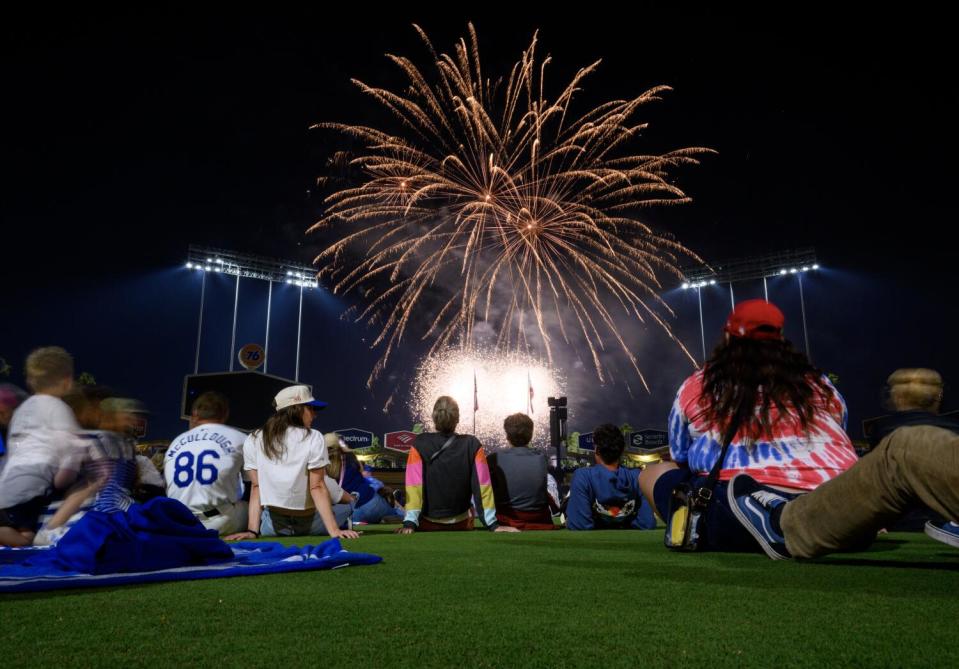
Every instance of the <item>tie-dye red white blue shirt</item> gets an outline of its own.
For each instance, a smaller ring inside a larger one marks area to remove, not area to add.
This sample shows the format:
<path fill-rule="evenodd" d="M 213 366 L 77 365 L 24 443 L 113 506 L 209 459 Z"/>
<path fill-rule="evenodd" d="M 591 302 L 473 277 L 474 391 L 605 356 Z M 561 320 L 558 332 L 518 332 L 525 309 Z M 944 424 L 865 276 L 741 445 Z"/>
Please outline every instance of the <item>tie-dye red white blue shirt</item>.
<path fill-rule="evenodd" d="M 719 480 L 728 480 L 738 473 L 745 473 L 762 483 L 806 490 L 811 490 L 846 470 L 858 460 L 846 431 L 847 411 L 845 401 L 825 376 L 824 380 L 834 392 L 828 402 L 817 392 L 818 410 L 805 432 L 794 415 L 781 416 L 775 406 L 769 408 L 769 428 L 757 439 L 750 439 L 743 428 L 738 432 L 729 446 Z M 679 389 L 669 419 L 670 452 L 675 463 L 687 463 L 692 471 L 705 475 L 712 468 L 720 454 L 723 437 L 720 426 L 708 423 L 701 406 L 703 374 L 701 369 L 688 378 Z"/>

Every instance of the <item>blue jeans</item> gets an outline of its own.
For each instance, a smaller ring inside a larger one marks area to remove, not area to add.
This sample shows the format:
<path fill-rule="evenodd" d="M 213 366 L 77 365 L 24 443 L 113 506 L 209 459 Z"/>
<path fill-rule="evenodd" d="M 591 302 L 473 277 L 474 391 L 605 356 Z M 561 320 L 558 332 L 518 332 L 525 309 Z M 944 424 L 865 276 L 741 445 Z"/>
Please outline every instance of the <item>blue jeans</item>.
<path fill-rule="evenodd" d="M 329 536 L 320 514 L 316 512 L 312 518 L 306 517 L 292 517 L 300 520 L 296 521 L 297 528 L 293 530 L 289 528 L 285 528 L 279 533 L 275 530 L 273 521 L 269 509 L 263 508 L 261 515 L 260 536 L 292 536 L 315 535 Z M 332 507 L 338 529 L 345 529 L 352 514 L 354 508 L 352 504 L 337 504 Z"/>
<path fill-rule="evenodd" d="M 390 503 L 379 494 L 374 494 L 373 498 L 354 511 L 352 518 L 354 522 L 363 522 L 371 524 L 376 524 L 381 522 L 384 517 L 395 515 L 401 515 L 401 512 L 390 505 Z"/>

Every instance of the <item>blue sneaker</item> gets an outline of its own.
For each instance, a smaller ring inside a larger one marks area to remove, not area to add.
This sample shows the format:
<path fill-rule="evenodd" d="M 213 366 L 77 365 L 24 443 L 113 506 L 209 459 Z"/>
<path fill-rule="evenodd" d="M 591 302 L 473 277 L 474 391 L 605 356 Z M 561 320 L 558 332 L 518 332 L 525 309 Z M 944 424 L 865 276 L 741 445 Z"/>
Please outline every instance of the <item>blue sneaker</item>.
<path fill-rule="evenodd" d="M 925 525 L 925 533 L 932 538 L 951 546 L 959 548 L 959 523 L 953 522 L 947 522 L 938 524 L 928 521 Z"/>
<path fill-rule="evenodd" d="M 739 474 L 732 478 L 727 487 L 727 499 L 730 507 L 736 517 L 745 528 L 758 542 L 760 546 L 769 557 L 777 560 L 788 559 L 792 557 L 786 547 L 784 537 L 779 530 L 773 528 L 772 511 L 790 501 L 797 496 L 760 484 L 747 474 Z"/>

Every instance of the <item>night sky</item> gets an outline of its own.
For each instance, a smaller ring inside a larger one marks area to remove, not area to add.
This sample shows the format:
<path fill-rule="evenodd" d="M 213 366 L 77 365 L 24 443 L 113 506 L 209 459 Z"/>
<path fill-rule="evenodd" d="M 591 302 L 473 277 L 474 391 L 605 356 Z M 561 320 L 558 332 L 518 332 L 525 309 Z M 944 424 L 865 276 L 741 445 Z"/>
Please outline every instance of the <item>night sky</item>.
<path fill-rule="evenodd" d="M 36 345 L 60 344 L 75 354 L 78 370 L 147 402 L 153 412 L 149 438 L 170 438 L 184 426 L 177 416 L 183 376 L 193 370 L 200 278 L 182 268 L 188 243 L 203 244 L 309 262 L 324 242 L 304 234 L 322 208 L 314 185 L 336 143 L 330 135 L 307 129 L 316 121 L 375 122 L 383 114 L 350 84 L 351 76 L 386 88 L 402 81 L 383 53 L 408 55 L 425 68 L 427 56 L 410 24 L 422 25 L 439 49 L 446 51 L 474 20 L 487 72 L 505 72 L 539 27 L 542 51 L 553 55 L 551 81 L 562 85 L 578 68 L 602 57 L 600 71 L 585 82 L 582 99 L 597 103 L 666 83 L 676 90 L 640 116 L 652 124 L 639 144 L 651 151 L 694 145 L 713 147 L 720 153 L 677 173 L 677 183 L 695 199 L 691 205 L 649 212 L 646 221 L 673 234 L 709 261 L 814 245 L 824 270 L 806 283 L 812 358 L 821 368 L 837 374 L 851 411 L 850 434 L 860 437 L 859 420 L 877 414 L 880 384 L 898 366 L 931 366 L 943 372 L 948 385 L 959 377 L 956 355 L 955 256 L 949 232 L 956 221 L 957 88 L 948 21 L 933 14 L 849 20 L 796 5 L 794 15 L 667 10 L 636 5 L 626 14 L 588 14 L 410 11 L 385 15 L 369 7 L 348 16 L 312 11 L 275 15 L 192 12 L 9 16 L 3 26 L 2 223 L 0 353 L 13 367 L 11 381 L 22 383 L 22 358 Z M 377 353 L 368 351 L 369 331 L 338 318 L 350 303 L 321 290 L 307 296 L 301 378 L 332 402 L 319 427 L 364 427 L 378 432 L 409 427 L 409 415 L 380 412 L 388 388 L 367 392 L 364 382 Z M 600 386 L 587 376 L 570 374 L 571 429 L 585 430 L 604 420 L 662 428 L 675 388 L 692 369 L 657 330 L 624 325 L 651 380 L 652 394 L 626 392 L 622 383 Z M 200 371 L 220 371 L 228 366 L 233 280 L 210 281 Z M 278 289 L 271 333 L 271 372 L 292 376 L 296 295 Z M 243 283 L 237 344 L 262 340 L 265 284 Z M 694 353 L 700 346 L 694 295 L 671 290 L 663 295 L 677 310 L 675 330 Z M 795 285 L 780 282 L 770 292 L 787 314 L 787 335 L 802 347 Z M 727 288 L 705 294 L 707 341 L 715 343 L 729 304 Z M 418 354 L 414 346 L 400 353 L 392 383 L 401 390 Z M 741 285 L 736 297 L 757 296 L 756 285 Z"/>

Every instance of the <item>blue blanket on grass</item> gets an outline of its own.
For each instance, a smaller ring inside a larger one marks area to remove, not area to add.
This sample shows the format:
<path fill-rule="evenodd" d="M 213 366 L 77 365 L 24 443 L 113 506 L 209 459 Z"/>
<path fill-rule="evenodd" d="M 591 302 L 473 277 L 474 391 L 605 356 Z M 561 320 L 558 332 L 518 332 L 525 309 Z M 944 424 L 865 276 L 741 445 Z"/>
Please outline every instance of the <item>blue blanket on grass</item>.
<path fill-rule="evenodd" d="M 188 580 L 335 568 L 353 565 L 374 564 L 383 560 L 377 555 L 345 552 L 337 539 L 332 539 L 316 546 L 284 546 L 278 543 L 244 542 L 228 545 L 218 537 L 216 531 L 204 528 L 188 509 L 179 502 L 166 498 L 156 498 L 142 505 L 134 505 L 125 513 L 88 512 L 53 548 L 12 549 L 0 551 L 0 592 L 31 592 L 71 588 L 96 587 L 177 580 Z"/>

